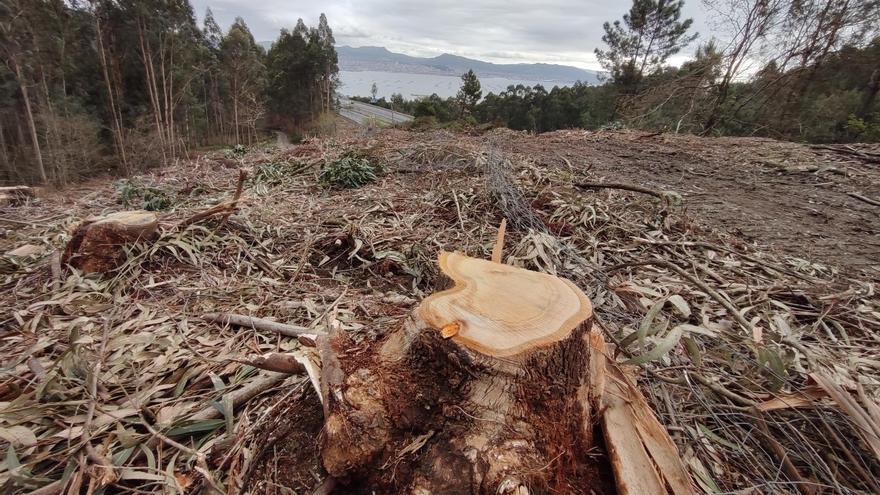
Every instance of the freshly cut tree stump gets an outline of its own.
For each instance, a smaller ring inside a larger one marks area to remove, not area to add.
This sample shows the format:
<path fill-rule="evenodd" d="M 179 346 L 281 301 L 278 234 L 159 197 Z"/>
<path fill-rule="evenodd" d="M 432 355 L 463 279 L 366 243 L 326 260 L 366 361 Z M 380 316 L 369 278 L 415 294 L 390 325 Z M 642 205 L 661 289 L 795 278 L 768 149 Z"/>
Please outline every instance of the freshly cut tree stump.
<path fill-rule="evenodd" d="M 125 245 L 153 239 L 158 229 L 158 220 L 155 214 L 145 211 L 125 211 L 110 214 L 102 217 L 93 217 L 86 220 L 76 228 L 63 253 L 62 262 L 88 273 L 105 273 L 118 267 L 126 258 Z"/>
<path fill-rule="evenodd" d="M 613 480 L 608 461 L 590 456 L 597 419 L 588 399 L 590 347 L 588 336 L 592 321 L 592 305 L 582 291 L 566 279 L 453 253 L 441 253 L 439 266 L 455 282 L 453 288 L 427 297 L 401 327 L 371 349 L 356 346 L 337 333 L 317 338 L 323 366 L 321 383 L 326 422 L 320 442 L 324 467 L 351 493 L 464 494 L 613 493 Z"/>

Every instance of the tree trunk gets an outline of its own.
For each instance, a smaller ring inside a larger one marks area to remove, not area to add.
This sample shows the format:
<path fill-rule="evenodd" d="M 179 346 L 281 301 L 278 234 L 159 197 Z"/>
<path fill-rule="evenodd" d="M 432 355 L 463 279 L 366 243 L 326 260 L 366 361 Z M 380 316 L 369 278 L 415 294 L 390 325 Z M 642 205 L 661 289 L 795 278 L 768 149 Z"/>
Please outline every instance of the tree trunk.
<path fill-rule="evenodd" d="M 321 382 L 326 424 L 320 441 L 323 463 L 328 472 L 356 493 L 469 494 L 594 493 L 613 493 L 610 465 L 587 455 L 593 446 L 596 415 L 589 400 L 590 330 L 593 316 L 590 302 L 575 285 L 565 279 L 456 254 L 442 253 L 440 265 L 456 286 L 427 298 L 401 328 L 369 352 L 357 349 L 339 334 L 317 338 L 323 365 Z"/>
<path fill-rule="evenodd" d="M 240 137 L 239 119 L 238 104 L 239 97 L 238 92 L 238 80 L 237 75 L 233 75 L 233 108 L 234 120 L 235 136 L 236 144 L 241 144 Z"/>
<path fill-rule="evenodd" d="M 114 143 L 119 157 L 122 163 L 123 174 L 127 176 L 130 174 L 127 160 L 124 137 L 121 122 L 121 116 L 116 106 L 116 102 L 114 96 L 113 85 L 109 74 L 108 63 L 99 16 L 95 13 L 95 18 L 99 57 L 111 112 L 113 128 Z"/>
<path fill-rule="evenodd" d="M 873 71 L 868 84 L 864 98 L 857 116 L 863 118 L 867 118 L 871 112 L 873 105 L 880 90 L 880 68 L 878 68 Z"/>
<path fill-rule="evenodd" d="M 139 20 L 138 24 L 140 48 L 145 71 L 146 82 L 153 112 L 156 129 L 160 143 L 160 147 L 162 152 L 163 162 L 167 162 L 166 145 L 163 125 L 162 120 L 162 113 L 158 93 L 158 89 L 153 62 L 152 51 L 149 47 L 149 43 L 145 38 L 145 29 L 141 20 Z"/>
<path fill-rule="evenodd" d="M 10 62 L 20 87 L 26 112 L 26 117 L 34 150 L 34 157 L 41 183 L 44 184 L 48 182 L 37 132 L 26 81 L 24 79 L 20 66 L 15 57 L 11 57 Z"/>

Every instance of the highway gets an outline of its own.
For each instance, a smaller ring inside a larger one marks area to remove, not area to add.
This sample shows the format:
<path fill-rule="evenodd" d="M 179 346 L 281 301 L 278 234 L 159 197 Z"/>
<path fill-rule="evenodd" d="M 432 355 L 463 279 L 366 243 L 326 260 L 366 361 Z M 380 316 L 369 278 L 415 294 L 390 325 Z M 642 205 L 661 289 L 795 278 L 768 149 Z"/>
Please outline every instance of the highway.
<path fill-rule="evenodd" d="M 379 125 L 390 125 L 413 120 L 413 116 L 381 107 L 354 101 L 344 97 L 340 97 L 340 107 L 339 111 L 340 115 L 360 125 L 368 126 L 372 120 Z"/>

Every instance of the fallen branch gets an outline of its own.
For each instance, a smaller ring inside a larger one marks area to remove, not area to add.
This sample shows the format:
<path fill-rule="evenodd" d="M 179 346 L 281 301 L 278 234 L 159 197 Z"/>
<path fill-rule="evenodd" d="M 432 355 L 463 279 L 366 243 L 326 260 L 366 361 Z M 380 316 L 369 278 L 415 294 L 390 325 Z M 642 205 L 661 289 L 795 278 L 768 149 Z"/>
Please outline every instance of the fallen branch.
<path fill-rule="evenodd" d="M 747 331 L 747 335 L 752 335 L 753 328 L 750 322 L 738 311 L 737 307 L 709 286 L 674 263 L 664 260 L 652 260 L 648 261 L 634 262 L 612 266 L 605 270 L 608 272 L 615 271 L 626 267 L 635 266 L 642 266 L 651 265 L 657 267 L 666 268 L 673 271 L 693 284 L 724 307 L 737 322 Z"/>
<path fill-rule="evenodd" d="M 234 325 L 259 330 L 269 331 L 287 336 L 296 337 L 303 336 L 310 337 L 313 341 L 315 336 L 324 333 L 304 327 L 286 324 L 264 319 L 230 313 L 208 313 L 202 316 L 202 320 L 223 325 Z"/>
<path fill-rule="evenodd" d="M 708 249 L 730 253 L 752 262 L 758 264 L 774 271 L 792 276 L 811 283 L 819 283 L 820 281 L 812 277 L 807 276 L 782 266 L 762 260 L 750 255 L 743 253 L 731 248 L 714 244 L 707 242 L 682 242 L 658 241 L 638 238 L 634 238 L 638 242 L 651 245 L 662 246 L 685 247 L 702 247 Z"/>
<path fill-rule="evenodd" d="M 246 169 L 240 169 L 236 188 L 232 200 L 222 202 L 207 209 L 197 213 L 175 224 L 174 228 L 179 229 L 183 229 L 193 224 L 218 214 L 223 214 L 222 222 L 225 222 L 232 213 L 237 209 L 239 201 L 243 191 L 244 183 L 248 175 Z"/>
<path fill-rule="evenodd" d="M 268 372 L 253 379 L 241 388 L 230 393 L 232 406 L 233 409 L 237 409 L 255 397 L 272 388 L 279 384 L 290 376 L 286 373 Z M 221 414 L 220 410 L 212 405 L 209 405 L 186 419 L 190 421 L 195 422 L 219 418 Z"/>
<path fill-rule="evenodd" d="M 871 205 L 876 206 L 880 206 L 880 201 L 872 199 L 858 193 L 854 192 L 849 192 L 848 195 L 856 199 Z"/>
<path fill-rule="evenodd" d="M 754 416 L 758 426 L 758 436 L 763 442 L 768 451 L 772 453 L 790 480 L 794 483 L 801 494 L 806 495 L 812 495 L 817 493 L 817 488 L 812 481 L 804 477 L 793 463 L 790 458 L 791 457 L 779 441 L 771 433 L 761 413 L 757 411 Z"/>

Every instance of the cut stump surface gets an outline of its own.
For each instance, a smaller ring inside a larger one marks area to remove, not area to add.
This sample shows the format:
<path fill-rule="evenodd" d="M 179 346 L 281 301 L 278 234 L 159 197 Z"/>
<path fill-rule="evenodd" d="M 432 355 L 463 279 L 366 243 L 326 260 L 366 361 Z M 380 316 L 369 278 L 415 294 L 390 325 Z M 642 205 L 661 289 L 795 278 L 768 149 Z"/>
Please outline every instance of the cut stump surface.
<path fill-rule="evenodd" d="M 92 217 L 83 222 L 75 229 L 62 257 L 62 262 L 88 273 L 105 273 L 118 267 L 125 259 L 124 246 L 136 242 L 153 239 L 158 229 L 158 219 L 154 213 L 139 210 L 118 212 L 101 217 Z"/>

